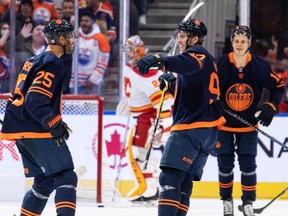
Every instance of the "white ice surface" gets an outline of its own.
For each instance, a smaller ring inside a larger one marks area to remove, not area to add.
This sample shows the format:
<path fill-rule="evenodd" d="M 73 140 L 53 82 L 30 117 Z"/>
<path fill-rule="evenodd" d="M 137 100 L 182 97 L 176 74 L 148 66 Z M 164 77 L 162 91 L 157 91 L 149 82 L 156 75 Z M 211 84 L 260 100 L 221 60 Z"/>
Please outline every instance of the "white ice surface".
<path fill-rule="evenodd" d="M 115 206 L 107 205 L 103 207 L 98 207 L 96 203 L 90 202 L 84 202 L 80 201 L 82 202 L 78 202 L 76 216 L 140 216 L 157 216 L 157 207 L 145 207 L 141 206 L 133 207 L 129 207 L 127 203 L 125 204 L 115 204 Z M 189 212 L 187 216 L 222 216 L 222 202 L 217 199 L 191 199 L 191 203 Z M 261 213 L 261 216 L 288 216 L 288 200 L 278 200 L 270 206 Z M 0 202 L 0 216 L 13 216 L 13 214 L 19 215 L 19 210 L 21 203 L 17 202 Z M 53 202 L 49 201 L 42 215 L 43 216 L 56 216 L 55 210 Z M 259 208 L 267 204 L 271 200 L 257 200 L 254 204 L 254 208 Z M 241 204 L 240 200 L 234 200 L 235 210 L 235 216 L 242 216 L 243 214 L 237 210 L 237 206 Z"/>

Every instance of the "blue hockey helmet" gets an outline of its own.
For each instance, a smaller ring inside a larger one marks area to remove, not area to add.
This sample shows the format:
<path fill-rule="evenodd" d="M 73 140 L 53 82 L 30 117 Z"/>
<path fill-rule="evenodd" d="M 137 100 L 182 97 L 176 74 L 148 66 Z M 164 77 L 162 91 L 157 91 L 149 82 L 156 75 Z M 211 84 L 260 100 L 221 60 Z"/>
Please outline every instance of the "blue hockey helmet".
<path fill-rule="evenodd" d="M 233 31 L 231 35 L 231 41 L 233 40 L 236 35 L 240 35 L 247 36 L 247 37 L 250 43 L 252 39 L 252 34 L 250 28 L 248 26 L 240 25 L 238 26 L 236 26 L 236 27 Z"/>
<path fill-rule="evenodd" d="M 44 28 L 44 33 L 48 40 L 48 43 L 54 45 L 59 45 L 58 41 L 60 36 L 63 36 L 67 38 L 68 39 L 72 37 L 76 38 L 76 34 L 74 32 L 74 28 L 71 23 L 63 19 L 58 19 L 50 21 Z"/>
<path fill-rule="evenodd" d="M 189 19 L 185 21 L 183 21 L 178 24 L 177 31 L 180 31 L 187 32 L 188 37 L 197 36 L 199 37 L 198 44 L 202 44 L 207 34 L 207 29 L 205 25 L 201 20 L 195 19 Z"/>

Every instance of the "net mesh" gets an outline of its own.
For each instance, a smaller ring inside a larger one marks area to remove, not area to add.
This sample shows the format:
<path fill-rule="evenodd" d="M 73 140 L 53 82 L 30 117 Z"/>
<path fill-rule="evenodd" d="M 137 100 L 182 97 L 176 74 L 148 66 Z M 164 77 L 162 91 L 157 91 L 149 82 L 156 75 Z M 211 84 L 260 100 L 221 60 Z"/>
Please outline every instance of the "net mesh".
<path fill-rule="evenodd" d="M 62 114 L 65 115 L 98 115 L 98 108 L 99 104 L 94 101 L 88 100 L 62 100 Z"/>
<path fill-rule="evenodd" d="M 75 170 L 80 167 L 85 167 L 85 172 L 81 174 L 78 180 L 77 193 L 80 199 L 90 199 L 101 203 L 102 195 L 102 182 L 100 173 L 102 164 L 98 163 L 99 159 L 99 155 L 101 155 L 101 161 L 104 153 L 98 154 L 99 150 L 102 151 L 102 125 L 103 105 L 102 98 L 95 96 L 63 96 L 62 101 L 62 119 L 66 122 L 73 132 L 70 136 L 67 142 L 73 158 Z M 0 95 L 0 118 L 3 119 L 8 97 L 8 95 Z M 33 180 L 29 179 L 25 182 L 27 188 L 31 186 Z M 101 142 L 101 148 L 98 147 Z M 15 148 L 17 150 L 16 145 Z"/>

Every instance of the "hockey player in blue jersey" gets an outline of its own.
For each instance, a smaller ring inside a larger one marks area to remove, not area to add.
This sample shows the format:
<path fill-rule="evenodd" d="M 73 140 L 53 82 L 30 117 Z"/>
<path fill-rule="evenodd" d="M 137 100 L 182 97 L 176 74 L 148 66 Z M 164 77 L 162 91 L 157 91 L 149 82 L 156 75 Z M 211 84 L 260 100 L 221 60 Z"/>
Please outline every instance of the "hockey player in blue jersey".
<path fill-rule="evenodd" d="M 1 138 L 15 141 L 22 158 L 25 176 L 34 178 L 32 189 L 27 192 L 24 197 L 21 208 L 20 216 L 35 215 L 41 215 L 44 208 L 51 193 L 56 190 L 54 201 L 55 201 L 56 211 L 58 216 L 74 216 L 76 207 L 76 195 L 77 177 L 74 168 L 72 157 L 65 141 L 69 136 L 70 130 L 66 123 L 61 119 L 61 99 L 62 85 L 65 70 L 62 61 L 65 52 L 71 52 L 74 44 L 75 36 L 73 26 L 65 20 L 58 19 L 52 21 L 45 26 L 44 31 L 48 45 L 45 52 L 29 59 L 24 63 L 18 77 L 16 86 L 7 104 L 2 129 Z"/>
<path fill-rule="evenodd" d="M 195 19 L 190 19 L 179 24 L 177 29 L 178 33 L 177 37 L 183 37 L 185 41 L 185 49 L 181 54 L 164 58 L 158 55 L 153 55 L 142 57 L 138 64 L 138 69 L 141 74 L 147 74 L 150 67 L 158 67 L 164 71 L 172 71 L 177 73 L 176 86 L 172 86 L 173 82 L 169 76 L 162 78 L 169 82 L 170 90 L 174 93 L 175 101 L 173 111 L 173 121 L 171 133 L 166 144 L 162 157 L 160 165 L 161 171 L 159 178 L 159 182 L 161 187 L 161 191 L 159 199 L 158 216 L 186 216 L 189 209 L 190 197 L 192 193 L 193 181 L 200 181 L 206 161 L 217 140 L 218 131 L 217 128 L 223 125 L 225 120 L 215 105 L 214 100 L 220 95 L 216 63 L 213 57 L 201 46 L 207 33 L 206 27 L 202 21 Z M 175 91 L 171 90 L 175 88 Z"/>
<path fill-rule="evenodd" d="M 231 52 L 220 57 L 217 62 L 221 95 L 220 98 L 222 102 L 221 106 L 243 118 L 253 125 L 257 125 L 257 121 L 264 126 L 269 126 L 275 114 L 277 114 L 278 106 L 281 100 L 284 89 L 284 84 L 281 78 L 272 72 L 270 65 L 263 59 L 249 52 L 252 36 L 250 29 L 246 26 L 237 26 L 233 31 L 231 36 L 232 52 Z M 220 131 L 216 149 L 219 171 L 219 178 L 220 196 L 223 201 L 224 212 L 224 216 L 234 216 L 233 199 L 232 193 L 234 177 L 233 172 L 235 157 L 236 153 L 238 157 L 239 166 L 241 173 L 241 179 L 243 210 L 244 216 L 254 216 L 252 204 L 256 198 L 256 186 L 257 182 L 256 175 L 256 167 L 257 144 L 258 136 L 257 131 L 234 118 L 228 115 L 224 111 L 224 115 L 227 121 Z M 269 101 L 259 105 L 263 87 L 271 91 Z"/>

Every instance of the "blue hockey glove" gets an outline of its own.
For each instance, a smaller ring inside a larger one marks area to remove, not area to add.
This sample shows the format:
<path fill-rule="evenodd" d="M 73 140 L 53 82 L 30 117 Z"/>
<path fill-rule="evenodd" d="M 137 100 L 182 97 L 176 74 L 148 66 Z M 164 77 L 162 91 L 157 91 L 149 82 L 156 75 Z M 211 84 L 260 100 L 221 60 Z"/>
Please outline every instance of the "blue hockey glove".
<path fill-rule="evenodd" d="M 142 57 L 139 61 L 137 65 L 137 67 L 140 73 L 141 74 L 143 75 L 148 74 L 150 68 L 153 67 L 158 67 L 159 70 L 162 70 L 164 65 L 163 64 L 164 58 L 163 60 L 164 55 L 162 54 L 154 54 L 156 55 L 151 55 Z"/>
<path fill-rule="evenodd" d="M 72 130 L 68 127 L 66 123 L 62 121 L 62 119 L 60 115 L 56 115 L 53 113 L 51 113 L 47 115 L 42 119 L 41 123 L 44 128 L 44 129 L 49 130 L 54 139 L 54 140 L 57 145 L 61 145 L 65 143 L 65 140 L 68 140 L 69 136 L 72 132 Z"/>
<path fill-rule="evenodd" d="M 268 103 L 264 103 L 264 104 L 260 106 L 260 108 L 256 111 L 255 116 L 261 125 L 262 124 L 264 126 L 269 126 L 272 121 L 273 117 L 278 113 L 278 109 L 277 108 L 273 103 L 269 102 Z"/>
<path fill-rule="evenodd" d="M 159 86 L 160 90 L 163 90 L 167 85 L 167 89 L 169 84 L 169 83 L 177 79 L 176 78 L 172 73 L 163 73 L 163 74 L 159 76 L 160 85 Z"/>

